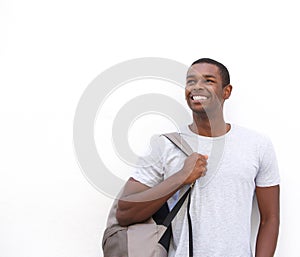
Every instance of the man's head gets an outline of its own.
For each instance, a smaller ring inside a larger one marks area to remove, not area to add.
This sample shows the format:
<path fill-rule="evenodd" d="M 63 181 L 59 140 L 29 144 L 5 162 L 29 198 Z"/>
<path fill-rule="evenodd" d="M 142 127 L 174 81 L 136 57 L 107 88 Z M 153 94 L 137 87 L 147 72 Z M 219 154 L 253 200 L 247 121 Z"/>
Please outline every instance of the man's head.
<path fill-rule="evenodd" d="M 221 63 L 209 58 L 202 58 L 197 60 L 192 63 L 191 67 L 196 64 L 202 63 L 206 63 L 214 65 L 218 67 L 223 84 L 221 85 L 224 87 L 230 84 L 230 77 L 228 69 Z"/>
<path fill-rule="evenodd" d="M 186 84 L 186 88 L 185 93 L 187 102 L 190 108 L 196 113 L 211 113 L 222 112 L 222 107 L 225 100 L 229 98 L 231 93 L 232 87 L 230 84 L 230 78 L 229 73 L 226 67 L 222 64 L 214 60 L 207 58 L 202 58 L 192 63 L 192 64 L 187 73 Z"/>

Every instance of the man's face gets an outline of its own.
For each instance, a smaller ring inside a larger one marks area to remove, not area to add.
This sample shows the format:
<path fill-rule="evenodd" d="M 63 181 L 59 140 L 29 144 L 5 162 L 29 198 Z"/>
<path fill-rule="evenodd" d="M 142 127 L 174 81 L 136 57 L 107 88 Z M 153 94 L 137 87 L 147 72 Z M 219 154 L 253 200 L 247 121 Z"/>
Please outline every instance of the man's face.
<path fill-rule="evenodd" d="M 198 113 L 217 111 L 219 110 L 222 111 L 222 106 L 225 100 L 230 96 L 231 90 L 231 86 L 229 85 L 223 88 L 222 85 L 222 79 L 218 67 L 212 64 L 206 63 L 199 63 L 194 65 L 189 69 L 187 74 L 185 94 L 187 102 L 192 111 Z"/>

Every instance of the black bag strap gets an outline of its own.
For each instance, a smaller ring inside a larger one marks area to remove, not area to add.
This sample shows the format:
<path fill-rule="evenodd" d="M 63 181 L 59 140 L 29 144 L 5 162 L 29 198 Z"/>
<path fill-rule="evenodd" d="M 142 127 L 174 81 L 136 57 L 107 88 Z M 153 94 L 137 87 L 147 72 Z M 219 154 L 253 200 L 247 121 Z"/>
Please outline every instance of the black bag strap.
<path fill-rule="evenodd" d="M 179 200 L 176 204 L 168 214 L 164 220 L 162 224 L 167 227 L 170 226 L 170 225 L 172 221 L 175 217 L 183 204 L 186 199 L 190 194 L 192 187 L 190 186 L 186 192 L 184 194 Z"/>
<path fill-rule="evenodd" d="M 189 257 L 193 257 L 193 238 L 192 227 L 192 223 L 191 219 L 190 212 L 189 213 L 190 207 L 191 195 L 190 193 L 188 197 L 187 212 L 188 221 L 189 231 Z"/>
<path fill-rule="evenodd" d="M 163 222 L 163 226 L 169 227 L 172 221 L 175 217 L 178 212 L 186 199 L 188 197 L 187 209 L 187 213 L 189 230 L 189 257 L 193 257 L 193 244 L 192 225 L 191 218 L 189 210 L 190 210 L 191 192 L 194 183 L 193 183 L 179 200 L 169 213 Z M 193 152 L 192 148 L 189 145 L 180 135 L 180 134 L 176 132 L 172 132 L 174 133 L 162 134 L 167 138 L 175 145 L 188 156 Z"/>

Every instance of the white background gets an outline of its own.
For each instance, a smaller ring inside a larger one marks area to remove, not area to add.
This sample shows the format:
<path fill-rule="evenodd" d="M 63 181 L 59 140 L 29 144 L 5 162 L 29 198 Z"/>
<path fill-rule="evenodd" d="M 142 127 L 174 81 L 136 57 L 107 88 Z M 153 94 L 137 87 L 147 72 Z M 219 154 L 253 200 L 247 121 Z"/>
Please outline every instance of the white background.
<path fill-rule="evenodd" d="M 281 229 L 276 257 L 299 257 L 300 249 L 298 232 L 300 227 L 298 203 L 300 199 L 298 154 L 300 125 L 299 118 L 299 39 L 298 35 L 300 20 L 296 1 L 168 1 L 89 1 L 66 0 L 40 1 L 0 0 L 0 112 L 1 116 L 0 155 L 0 257 L 102 257 L 100 243 L 111 199 L 97 191 L 85 178 L 78 165 L 73 146 L 72 129 L 75 110 L 81 95 L 90 82 L 103 71 L 118 63 L 138 57 L 160 57 L 169 58 L 188 65 L 199 57 L 210 57 L 222 62 L 227 66 L 231 74 L 234 90 L 226 108 L 227 121 L 247 126 L 268 134 L 273 141 L 278 157 L 282 179 L 281 192 Z M 166 122 L 159 124 L 160 117 L 149 115 L 138 120 L 129 134 L 130 143 L 138 152 L 139 140 L 143 141 L 142 133 L 136 133 L 140 126 L 152 126 L 145 134 L 162 130 Z M 101 124 L 110 122 L 114 114 L 109 114 L 104 118 L 96 120 L 96 131 L 101 131 Z M 98 148 L 110 147 L 101 143 L 99 135 L 95 135 Z M 145 80 L 145 84 L 139 82 L 139 87 L 151 88 L 151 83 Z M 128 100 L 135 90 L 128 89 L 128 93 L 122 96 Z M 118 159 L 108 151 L 108 162 Z"/>

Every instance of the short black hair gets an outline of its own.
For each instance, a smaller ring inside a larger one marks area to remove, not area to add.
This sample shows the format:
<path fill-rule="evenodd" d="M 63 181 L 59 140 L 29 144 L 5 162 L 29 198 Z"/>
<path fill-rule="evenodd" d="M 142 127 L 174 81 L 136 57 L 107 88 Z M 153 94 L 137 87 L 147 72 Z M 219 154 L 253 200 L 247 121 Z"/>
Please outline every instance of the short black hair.
<path fill-rule="evenodd" d="M 192 66 L 199 63 L 205 63 L 212 64 L 218 67 L 219 69 L 220 74 L 222 79 L 223 87 L 228 86 L 226 85 L 230 84 L 230 77 L 228 69 L 221 63 L 212 59 L 208 58 L 202 58 L 193 62 L 191 65 Z"/>

